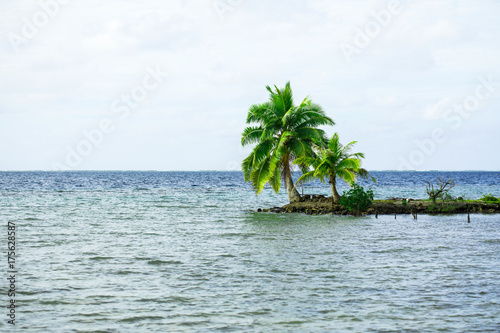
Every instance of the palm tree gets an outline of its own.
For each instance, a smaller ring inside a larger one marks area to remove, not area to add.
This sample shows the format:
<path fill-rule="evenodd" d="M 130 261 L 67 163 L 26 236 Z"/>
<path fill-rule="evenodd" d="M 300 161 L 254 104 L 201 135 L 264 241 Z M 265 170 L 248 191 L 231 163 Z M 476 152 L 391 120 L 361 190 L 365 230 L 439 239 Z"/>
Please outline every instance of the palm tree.
<path fill-rule="evenodd" d="M 270 94 L 269 101 L 251 106 L 248 112 L 246 123 L 251 124 L 255 122 L 256 126 L 249 126 L 243 131 L 241 142 L 243 146 L 256 143 L 255 147 L 248 157 L 243 160 L 242 167 L 245 181 L 250 181 L 258 195 L 262 190 L 265 184 L 269 183 L 274 191 L 278 194 L 283 178 L 290 202 L 299 200 L 300 196 L 294 185 L 292 178 L 291 164 L 297 157 L 314 156 L 313 145 L 319 145 L 326 140 L 324 131 L 316 127 L 322 125 L 334 125 L 334 121 L 328 117 L 319 105 L 314 103 L 307 97 L 302 102 L 299 106 L 294 106 L 292 90 L 289 81 L 283 89 L 279 89 L 274 85 L 275 90 L 268 86 L 266 88 Z"/>
<path fill-rule="evenodd" d="M 340 200 L 340 196 L 336 188 L 336 180 L 339 178 L 350 184 L 354 183 L 357 177 L 370 178 L 375 182 L 374 178 L 370 176 L 367 170 L 361 167 L 361 159 L 365 157 L 363 153 L 349 153 L 357 141 L 354 141 L 344 146 L 339 141 L 339 136 L 336 132 L 329 141 L 326 147 L 320 147 L 321 151 L 319 156 L 304 156 L 295 160 L 294 163 L 307 167 L 313 167 L 313 170 L 306 172 L 299 178 L 297 182 L 302 181 L 307 181 L 318 178 L 323 182 L 328 178 L 332 192 L 332 200 L 337 204 Z"/>

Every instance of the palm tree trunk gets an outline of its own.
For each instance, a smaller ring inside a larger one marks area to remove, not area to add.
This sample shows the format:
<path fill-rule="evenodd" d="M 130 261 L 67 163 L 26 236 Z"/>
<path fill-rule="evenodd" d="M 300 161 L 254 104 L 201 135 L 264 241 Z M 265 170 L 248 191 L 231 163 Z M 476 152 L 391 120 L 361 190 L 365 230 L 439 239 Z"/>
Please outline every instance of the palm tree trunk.
<path fill-rule="evenodd" d="M 336 184 L 336 175 L 331 175 L 330 177 L 330 181 L 332 193 L 333 200 L 335 203 L 339 203 L 340 201 L 340 196 L 338 192 L 337 193 Z"/>
<path fill-rule="evenodd" d="M 290 167 L 288 161 L 286 161 L 284 167 L 285 185 L 288 192 L 288 196 L 291 203 L 299 201 L 300 197 L 300 195 L 296 188 L 294 186 L 293 180 L 291 174 Z"/>

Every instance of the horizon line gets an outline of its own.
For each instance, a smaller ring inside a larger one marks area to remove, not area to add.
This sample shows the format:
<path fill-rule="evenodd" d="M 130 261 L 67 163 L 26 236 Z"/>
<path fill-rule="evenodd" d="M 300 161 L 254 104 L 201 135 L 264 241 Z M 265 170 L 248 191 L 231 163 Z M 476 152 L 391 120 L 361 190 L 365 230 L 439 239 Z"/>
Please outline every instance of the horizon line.
<path fill-rule="evenodd" d="M 191 170 L 165 170 L 143 169 L 94 169 L 84 170 L 86 169 L 78 170 L 51 170 L 33 169 L 28 170 L 0 170 L 0 172 L 243 172 L 240 170 L 217 170 L 213 169 Z M 500 172 L 500 170 L 469 169 L 461 170 L 438 170 L 434 169 L 424 170 L 406 170 L 384 169 L 367 170 L 370 172 Z M 298 171 L 292 171 L 295 172 L 300 172 Z"/>

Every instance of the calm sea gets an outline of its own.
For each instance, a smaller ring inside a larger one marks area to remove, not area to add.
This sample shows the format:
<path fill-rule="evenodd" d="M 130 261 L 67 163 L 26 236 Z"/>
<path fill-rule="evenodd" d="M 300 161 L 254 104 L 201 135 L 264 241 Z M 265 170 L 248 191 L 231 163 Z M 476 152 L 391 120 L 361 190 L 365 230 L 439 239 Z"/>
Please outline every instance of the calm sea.
<path fill-rule="evenodd" d="M 0 172 L 0 215 L 3 226 L 0 241 L 4 258 L 0 259 L 0 332 L 15 330 L 8 322 L 9 300 L 16 299 L 16 330 L 30 332 L 331 332 L 500 332 L 500 215 L 472 215 L 470 225 L 462 215 L 440 216 L 421 215 L 416 221 L 410 216 L 349 217 L 288 214 L 254 213 L 256 209 L 282 205 L 288 201 L 285 192 L 277 195 L 266 189 L 258 198 L 238 172 Z M 372 187 L 378 199 L 393 197 L 425 198 L 425 182 L 440 177 L 452 177 L 457 184 L 451 194 L 468 198 L 479 198 L 484 194 L 500 195 L 500 172 L 374 172 L 377 184 L 364 183 L 366 187 Z M 16 224 L 15 297 L 8 297 L 7 226 L 8 221 Z M 298 189 L 305 194 L 329 193 L 328 184 L 316 182 Z M 348 188 L 341 184 L 339 193 Z"/>

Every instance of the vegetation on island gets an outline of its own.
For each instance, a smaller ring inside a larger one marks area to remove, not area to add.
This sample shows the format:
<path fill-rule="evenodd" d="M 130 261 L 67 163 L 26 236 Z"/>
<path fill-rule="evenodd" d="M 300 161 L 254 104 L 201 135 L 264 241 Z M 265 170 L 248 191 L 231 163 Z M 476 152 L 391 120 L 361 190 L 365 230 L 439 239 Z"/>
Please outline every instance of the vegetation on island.
<path fill-rule="evenodd" d="M 258 195 L 262 190 L 267 182 L 276 193 L 280 192 L 282 180 L 288 193 L 290 202 L 299 202 L 301 198 L 292 177 L 292 168 L 294 164 L 301 170 L 302 175 L 297 182 L 306 181 L 316 178 L 324 181 L 326 177 L 331 185 L 333 202 L 338 203 L 340 198 L 336 188 L 337 177 L 352 185 L 358 176 L 366 178 L 370 177 L 367 171 L 361 167 L 362 153 L 350 153 L 351 149 L 356 142 L 352 142 L 345 146 L 340 144 L 338 134 L 334 134 L 330 141 L 326 137 L 325 132 L 319 126 L 334 126 L 334 122 L 324 111 L 320 105 L 314 103 L 308 96 L 298 106 L 294 105 L 292 89 L 289 81 L 283 89 L 266 87 L 270 94 L 269 101 L 251 106 L 248 112 L 246 124 L 256 124 L 256 126 L 248 126 L 243 132 L 241 141 L 242 145 L 256 144 L 249 156 L 242 161 L 242 168 L 245 181 L 250 181 Z"/>
<path fill-rule="evenodd" d="M 361 212 L 366 211 L 367 208 L 371 206 L 374 199 L 374 192 L 370 189 L 366 191 L 358 184 L 354 184 L 350 190 L 346 192 L 344 191 L 342 196 L 340 200 L 340 204 L 348 210 L 349 212 L 354 213 L 358 216 Z"/>
<path fill-rule="evenodd" d="M 451 179 L 438 178 L 437 181 L 437 188 L 434 188 L 434 186 L 431 182 L 427 181 L 426 191 L 430 199 L 434 202 L 435 204 L 437 199 L 449 198 L 450 197 L 449 192 L 455 185 L 455 184 L 454 180 L 450 178 Z"/>
<path fill-rule="evenodd" d="M 457 197 L 449 193 L 449 189 L 445 187 L 438 197 L 434 196 L 435 192 L 429 191 L 431 194 L 428 199 L 394 198 L 379 200 L 374 200 L 374 192 L 370 189 L 366 190 L 357 183 L 352 183 L 350 191 L 344 191 L 342 195 L 339 203 L 333 203 L 331 198 L 328 198 L 323 195 L 304 195 L 299 202 L 293 202 L 282 207 L 276 207 L 259 211 L 282 213 L 302 213 L 314 215 L 323 214 L 330 214 L 345 215 L 350 214 L 358 216 L 361 214 L 373 214 L 376 216 L 386 214 L 411 214 L 416 219 L 418 214 L 455 214 L 459 213 L 463 214 L 478 213 L 500 213 L 500 199 L 491 194 L 483 195 L 482 199 L 470 200 L 465 195 Z M 450 179 L 443 182 L 455 183 Z"/>
<path fill-rule="evenodd" d="M 500 198 L 495 198 L 495 201 L 473 200 L 460 200 L 458 197 L 451 200 L 446 199 L 437 201 L 434 204 L 431 199 L 411 199 L 395 198 L 379 200 L 370 200 L 371 204 L 366 205 L 364 210 L 360 204 L 359 212 L 357 208 L 360 201 L 360 197 L 350 202 L 346 201 L 352 195 L 347 193 L 360 186 L 356 183 L 351 190 L 343 193 L 340 204 L 331 205 L 331 198 L 327 198 L 323 195 L 304 195 L 305 200 L 288 204 L 281 207 L 276 207 L 257 210 L 259 211 L 279 213 L 303 213 L 311 215 L 329 214 L 342 215 L 358 215 L 362 214 L 371 215 L 384 215 L 389 214 L 393 215 L 408 214 L 412 214 L 415 218 L 419 214 L 456 214 L 479 213 L 500 213 Z M 354 197 L 357 193 L 352 193 Z"/>
<path fill-rule="evenodd" d="M 488 194 L 483 196 L 480 200 L 484 202 L 491 203 L 495 203 L 500 204 L 500 198 L 495 197 L 490 193 Z"/>
<path fill-rule="evenodd" d="M 326 115 L 321 106 L 312 102 L 308 96 L 297 107 L 294 103 L 292 90 L 289 81 L 283 89 L 266 87 L 270 94 L 269 101 L 251 106 L 248 112 L 246 123 L 257 125 L 248 127 L 243 131 L 241 141 L 242 145 L 256 144 L 249 156 L 243 160 L 242 167 L 245 181 L 250 181 L 258 195 L 263 189 L 267 182 L 277 194 L 279 190 L 283 179 L 291 203 L 300 200 L 300 195 L 294 185 L 292 177 L 292 164 L 297 158 L 316 155 L 314 147 L 322 147 L 327 140 L 324 131 L 317 127 L 323 125 L 335 125 L 334 121 Z"/>
<path fill-rule="evenodd" d="M 334 203 L 339 203 L 341 198 L 336 188 L 337 178 L 341 179 L 347 183 L 353 185 L 359 176 L 363 178 L 370 178 L 375 182 L 374 178 L 370 176 L 367 170 L 361 167 L 361 159 L 365 157 L 363 153 L 351 153 L 352 148 L 358 142 L 354 141 L 344 146 L 339 141 L 339 136 L 336 132 L 329 141 L 327 145 L 319 148 L 319 153 L 315 156 L 304 156 L 295 160 L 294 163 L 313 169 L 300 176 L 297 182 L 304 181 L 309 181 L 318 178 L 324 183 L 326 177 L 330 183 L 332 194 L 332 199 Z"/>

